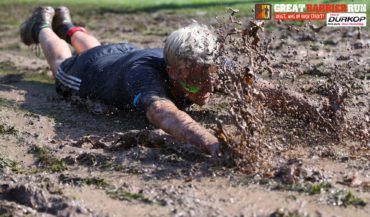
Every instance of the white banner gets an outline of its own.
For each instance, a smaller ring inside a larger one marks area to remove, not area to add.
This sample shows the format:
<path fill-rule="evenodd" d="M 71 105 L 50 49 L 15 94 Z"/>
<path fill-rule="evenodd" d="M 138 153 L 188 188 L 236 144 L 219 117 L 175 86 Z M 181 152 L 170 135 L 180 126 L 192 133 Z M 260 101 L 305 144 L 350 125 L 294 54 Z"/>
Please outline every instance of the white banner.
<path fill-rule="evenodd" d="M 326 17 L 328 27 L 365 27 L 366 25 L 366 19 L 367 21 L 366 13 L 328 13 Z"/>

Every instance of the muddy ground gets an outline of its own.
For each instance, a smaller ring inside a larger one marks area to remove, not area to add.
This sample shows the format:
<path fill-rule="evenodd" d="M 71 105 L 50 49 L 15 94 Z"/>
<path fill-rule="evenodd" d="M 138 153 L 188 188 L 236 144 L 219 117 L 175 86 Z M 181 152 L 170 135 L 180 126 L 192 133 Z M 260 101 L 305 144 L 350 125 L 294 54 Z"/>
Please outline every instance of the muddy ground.
<path fill-rule="evenodd" d="M 32 49 L 21 44 L 18 33 L 18 24 L 32 12 L 32 6 L 5 6 L 1 11 L 0 42 L 0 213 L 9 216 L 240 216 L 370 216 L 370 143 L 367 131 L 369 126 L 370 84 L 370 32 L 368 28 L 362 29 L 360 35 L 357 29 L 310 28 L 308 24 L 296 28 L 284 23 L 272 22 L 266 26 L 260 43 L 269 41 L 268 54 L 273 71 L 267 71 L 259 76 L 302 93 L 307 97 L 322 101 L 326 101 L 331 87 L 326 84 L 333 75 L 348 93 L 345 99 L 346 119 L 342 125 L 350 125 L 362 132 L 361 137 L 347 132 L 339 139 L 333 132 L 314 127 L 302 119 L 276 113 L 266 108 L 266 116 L 264 120 L 265 150 L 271 150 L 270 157 L 266 160 L 271 164 L 270 173 L 258 173 L 247 174 L 219 159 L 210 159 L 200 154 L 190 145 L 171 142 L 171 138 L 151 126 L 142 114 L 130 111 L 118 111 L 93 102 L 81 103 L 64 99 L 56 94 L 48 65 L 42 55 L 36 56 Z M 95 10 L 73 9 L 74 20 L 80 25 L 86 26 L 91 33 L 105 43 L 128 41 L 146 48 L 161 47 L 165 36 L 176 28 L 190 23 L 192 18 L 214 26 L 218 21 L 199 12 L 185 14 L 172 11 L 141 12 L 128 14 L 118 10 Z M 219 94 L 215 94 L 209 105 L 202 107 L 193 106 L 186 111 L 211 131 L 216 129 L 216 117 L 223 119 L 225 125 L 230 124 L 227 101 Z M 250 19 L 240 15 L 243 26 Z"/>

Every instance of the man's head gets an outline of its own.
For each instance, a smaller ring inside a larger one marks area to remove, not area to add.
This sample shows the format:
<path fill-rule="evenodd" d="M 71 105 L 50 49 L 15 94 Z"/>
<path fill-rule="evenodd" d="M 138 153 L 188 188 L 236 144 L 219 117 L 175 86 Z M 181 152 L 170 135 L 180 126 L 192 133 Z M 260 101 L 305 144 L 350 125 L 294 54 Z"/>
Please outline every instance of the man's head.
<path fill-rule="evenodd" d="M 186 96 L 186 98 L 199 105 L 203 105 L 207 103 L 211 92 L 215 82 L 216 67 L 214 60 L 218 50 L 217 40 L 214 34 L 209 30 L 207 26 L 196 23 L 190 25 L 172 32 L 167 38 L 165 42 L 164 52 L 164 56 L 167 66 L 167 71 L 172 82 L 175 88 Z"/>

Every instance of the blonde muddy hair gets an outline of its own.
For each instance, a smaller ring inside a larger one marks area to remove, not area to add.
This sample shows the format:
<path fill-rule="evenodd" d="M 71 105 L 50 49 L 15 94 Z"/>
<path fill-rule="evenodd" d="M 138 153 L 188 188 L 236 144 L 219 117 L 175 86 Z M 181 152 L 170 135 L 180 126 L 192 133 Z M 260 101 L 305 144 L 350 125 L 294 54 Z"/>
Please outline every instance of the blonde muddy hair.
<path fill-rule="evenodd" d="M 214 63 L 214 59 L 218 49 L 217 39 L 210 29 L 205 25 L 200 24 L 196 22 L 185 27 L 179 29 L 173 32 L 167 37 L 165 41 L 164 52 L 164 58 L 167 65 L 172 66 L 176 66 L 179 61 L 190 60 L 195 63 L 212 64 Z"/>

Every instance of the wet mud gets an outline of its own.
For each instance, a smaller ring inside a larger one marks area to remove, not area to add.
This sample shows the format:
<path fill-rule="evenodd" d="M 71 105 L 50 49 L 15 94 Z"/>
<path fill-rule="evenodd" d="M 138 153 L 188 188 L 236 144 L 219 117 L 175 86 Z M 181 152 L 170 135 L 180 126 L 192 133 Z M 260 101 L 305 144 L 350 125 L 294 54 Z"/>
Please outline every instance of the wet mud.
<path fill-rule="evenodd" d="M 212 27 L 216 33 L 222 49 L 215 61 L 219 63 L 218 84 L 209 104 L 203 107 L 193 106 L 185 109 L 192 117 L 216 135 L 223 144 L 218 158 L 210 158 L 202 154 L 193 146 L 181 143 L 150 125 L 143 115 L 129 110 L 119 110 L 101 104 L 80 99 L 65 99 L 57 95 L 46 62 L 42 56 L 38 57 L 18 40 L 17 24 L 0 26 L 0 214 L 17 216 L 369 216 L 370 186 L 369 172 L 370 82 L 370 33 L 368 27 L 360 30 L 353 28 L 333 29 L 314 23 L 258 22 L 245 17 L 234 8 L 215 18 L 206 18 L 200 14 L 180 15 L 168 10 L 153 13 L 121 14 L 116 11 L 94 10 L 75 10 L 76 22 L 87 27 L 91 33 L 106 43 L 129 41 L 144 47 L 161 47 L 164 37 L 177 28 L 190 23 L 195 19 Z M 18 14 L 17 19 L 24 20 L 32 9 L 25 6 L 10 8 L 7 13 Z"/>

